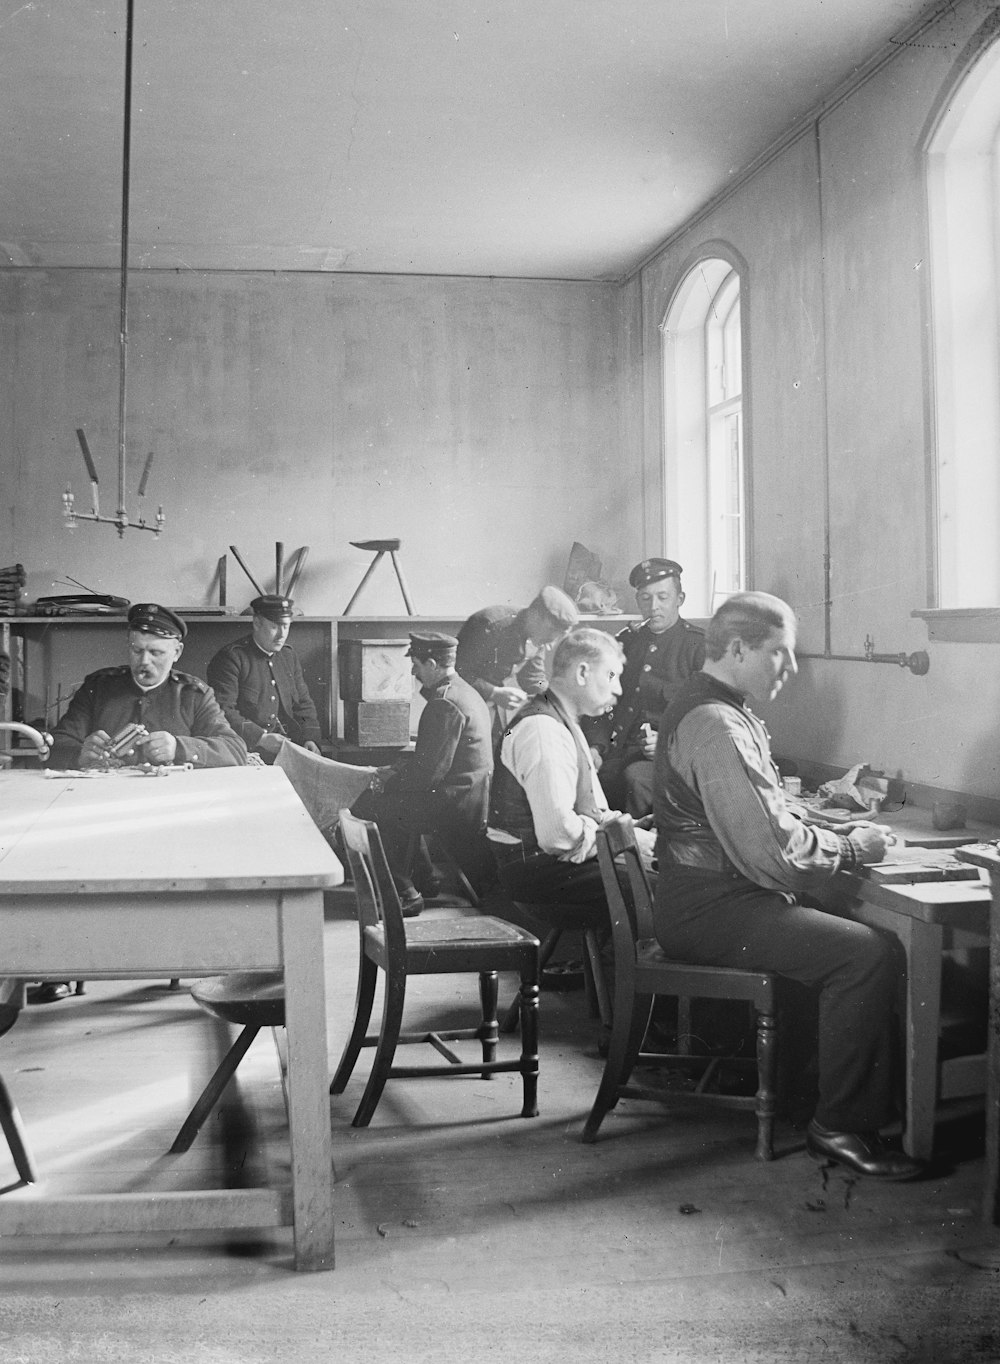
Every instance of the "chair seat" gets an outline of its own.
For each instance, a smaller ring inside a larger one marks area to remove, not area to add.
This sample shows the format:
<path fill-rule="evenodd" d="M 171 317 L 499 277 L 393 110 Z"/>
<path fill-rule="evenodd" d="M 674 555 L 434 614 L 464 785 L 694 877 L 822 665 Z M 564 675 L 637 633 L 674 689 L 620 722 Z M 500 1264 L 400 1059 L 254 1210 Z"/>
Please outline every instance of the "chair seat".
<path fill-rule="evenodd" d="M 672 987 L 670 993 L 682 992 L 701 998 L 717 997 L 712 982 L 719 982 L 718 993 L 720 997 L 755 999 L 773 990 L 776 977 L 773 973 L 734 967 L 692 964 L 678 961 L 669 957 L 655 939 L 643 939 L 636 943 L 635 958 L 638 986 L 646 984 L 642 977 L 643 972 L 661 970 L 670 974 Z M 678 982 L 687 982 L 689 987 L 681 992 L 676 989 Z M 655 993 L 655 980 L 647 986 Z"/>
<path fill-rule="evenodd" d="M 226 1021 L 240 1026 L 281 1027 L 285 1025 L 285 1004 L 283 973 L 276 972 L 238 972 L 200 980 L 191 985 L 191 997 L 206 1011 Z"/>
<path fill-rule="evenodd" d="M 406 921 L 406 969 L 411 974 L 489 970 L 519 970 L 524 953 L 536 954 L 540 944 L 534 935 L 512 923 L 490 916 L 469 916 Z M 386 958 L 385 929 L 380 925 L 364 927 L 365 948 L 380 965 Z"/>

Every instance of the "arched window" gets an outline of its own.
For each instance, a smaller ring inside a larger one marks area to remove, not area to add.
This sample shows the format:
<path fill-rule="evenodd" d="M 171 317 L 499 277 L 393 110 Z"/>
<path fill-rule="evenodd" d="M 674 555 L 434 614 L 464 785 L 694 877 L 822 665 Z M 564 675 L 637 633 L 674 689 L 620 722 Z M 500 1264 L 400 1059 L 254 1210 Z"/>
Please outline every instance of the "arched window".
<path fill-rule="evenodd" d="M 730 262 L 719 257 L 699 261 L 686 275 L 675 294 L 662 325 L 663 361 L 666 553 L 682 562 L 689 614 L 710 615 L 723 598 L 746 587 L 746 480 L 744 463 L 742 335 L 739 274 Z"/>
<path fill-rule="evenodd" d="M 945 100 L 926 143 L 935 410 L 936 606 L 962 608 L 1000 605 L 1000 304 L 997 266 L 1000 235 L 1000 42 L 993 41 L 983 50 Z"/>

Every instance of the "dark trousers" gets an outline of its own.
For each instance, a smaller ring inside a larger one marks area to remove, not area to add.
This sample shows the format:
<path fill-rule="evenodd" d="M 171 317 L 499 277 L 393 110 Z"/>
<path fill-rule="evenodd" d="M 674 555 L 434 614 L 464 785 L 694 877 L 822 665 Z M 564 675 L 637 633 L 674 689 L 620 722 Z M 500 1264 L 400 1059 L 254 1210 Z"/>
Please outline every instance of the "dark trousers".
<path fill-rule="evenodd" d="M 789 903 L 782 894 L 765 890 L 739 876 L 660 867 L 653 915 L 657 939 L 669 955 L 690 963 L 772 971 L 817 989 L 819 1006 L 819 1098 L 815 1121 L 837 1131 L 863 1132 L 877 1130 L 891 1118 L 893 1109 L 893 1014 L 897 966 L 890 943 L 873 929 L 819 909 Z"/>
<path fill-rule="evenodd" d="M 611 809 L 630 814 L 635 818 L 641 818 L 651 813 L 653 806 L 653 762 L 645 759 L 632 757 L 612 758 L 605 760 L 598 772 L 599 779 Z"/>
<path fill-rule="evenodd" d="M 600 928 L 611 924 L 598 861 L 594 857 L 580 864 L 569 863 L 544 852 L 522 853 L 519 849 L 511 852 L 498 843 L 491 843 L 497 866 L 498 880 L 513 900 L 547 907 L 546 917 L 557 927 L 562 917 L 558 911 L 558 906 L 573 907 L 575 912 L 567 918 L 567 926 Z"/>
<path fill-rule="evenodd" d="M 489 866 L 483 829 L 476 827 L 443 795 L 400 791 L 393 786 L 377 795 L 366 792 L 354 803 L 353 812 L 360 817 L 375 821 L 378 826 L 389 867 L 400 894 L 415 890 L 413 873 L 431 874 L 430 863 L 422 856 L 416 835 L 433 834 L 441 838 L 450 853 L 474 886 L 482 885 L 484 868 Z M 415 858 L 411 858 L 411 848 L 415 848 Z"/>

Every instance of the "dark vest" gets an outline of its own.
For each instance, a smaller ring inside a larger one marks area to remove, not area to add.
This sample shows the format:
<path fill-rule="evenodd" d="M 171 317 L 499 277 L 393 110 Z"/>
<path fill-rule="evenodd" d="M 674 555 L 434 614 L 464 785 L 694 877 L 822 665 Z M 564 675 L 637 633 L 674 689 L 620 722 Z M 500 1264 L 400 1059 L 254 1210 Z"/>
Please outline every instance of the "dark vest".
<path fill-rule="evenodd" d="M 667 840 L 705 845 L 714 849 L 719 846 L 700 797 L 679 775 L 670 762 L 668 755 L 669 743 L 686 714 L 706 703 L 727 704 L 742 712 L 746 709 L 738 693 L 704 672 L 698 672 L 684 683 L 681 690 L 665 711 L 660 721 L 654 771 L 654 811 L 656 828 L 661 837 L 657 844 L 658 857 L 662 844 Z"/>
<path fill-rule="evenodd" d="M 526 851 L 537 850 L 538 844 L 527 793 L 501 759 L 500 752 L 503 740 L 518 723 L 531 716 L 541 715 L 565 726 L 570 732 L 577 750 L 577 789 L 574 807 L 577 813 L 599 820 L 601 816 L 594 799 L 588 750 L 584 748 L 579 728 L 574 725 L 557 699 L 551 692 L 546 691 L 530 700 L 512 719 L 502 735 L 495 751 L 495 763 L 491 795 L 489 825 L 520 839 Z"/>

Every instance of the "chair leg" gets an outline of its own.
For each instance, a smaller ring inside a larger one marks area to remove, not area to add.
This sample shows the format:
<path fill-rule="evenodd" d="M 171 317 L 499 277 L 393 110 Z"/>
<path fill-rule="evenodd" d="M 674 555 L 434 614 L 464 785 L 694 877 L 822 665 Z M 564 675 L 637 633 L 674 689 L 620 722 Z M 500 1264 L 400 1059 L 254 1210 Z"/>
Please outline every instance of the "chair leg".
<path fill-rule="evenodd" d="M 552 956 L 562 934 L 562 928 L 553 928 L 541 941 L 538 960 L 539 975 Z M 517 995 L 501 1021 L 500 1026 L 500 1032 L 505 1035 L 514 1032 L 518 1026 L 520 1003 L 520 996 Z"/>
<path fill-rule="evenodd" d="M 497 1045 L 499 1032 L 497 1020 L 498 985 L 498 972 L 492 971 L 479 973 L 479 987 L 483 1020 L 480 1030 L 480 1036 L 484 1063 L 493 1062 L 496 1058 Z M 490 1074 L 484 1074 L 483 1079 L 493 1078 Z"/>
<path fill-rule="evenodd" d="M 612 1009 L 602 961 L 598 935 L 596 930 L 588 929 L 584 935 L 584 940 L 598 1015 L 603 1026 L 607 1028 L 612 1026 Z"/>
<path fill-rule="evenodd" d="M 367 1085 L 352 1123 L 354 1127 L 367 1126 L 376 1108 L 389 1075 L 401 1028 L 406 984 L 405 972 L 386 973 L 383 1009 L 383 1018 L 371 1073 Z"/>
<path fill-rule="evenodd" d="M 612 1033 L 603 1074 L 596 1097 L 582 1134 L 582 1140 L 587 1143 L 593 1143 L 605 1115 L 617 1104 L 620 1090 L 628 1081 L 637 1058 L 652 1014 L 653 996 L 643 994 L 634 996 L 630 1003 L 625 989 L 616 1000 Z"/>
<path fill-rule="evenodd" d="M 520 1072 L 522 1076 L 523 1096 L 522 1117 L 533 1117 L 538 1115 L 537 1089 L 538 1085 L 538 1039 L 539 987 L 536 979 L 522 977 L 519 993 L 521 1040 Z"/>
<path fill-rule="evenodd" d="M 33 1184 L 38 1182 L 38 1176 L 27 1147 L 26 1138 L 18 1109 L 12 1099 L 4 1081 L 0 1077 L 0 1123 L 10 1149 L 18 1175 L 24 1183 Z"/>
<path fill-rule="evenodd" d="M 218 1101 L 260 1029 L 254 1025 L 246 1025 L 223 1059 L 188 1115 L 170 1148 L 172 1154 L 183 1153 L 189 1149 L 205 1120 Z"/>
<path fill-rule="evenodd" d="M 757 1017 L 757 1047 L 758 1085 L 755 1108 L 757 1119 L 757 1142 L 754 1155 L 760 1160 L 768 1161 L 774 1158 L 773 1139 L 777 1097 L 777 1078 L 778 1046 L 777 1021 L 774 1014 L 759 1013 Z"/>
<path fill-rule="evenodd" d="M 341 1094 L 346 1087 L 365 1041 L 373 1007 L 378 972 L 378 968 L 371 959 L 362 952 L 360 962 L 355 1011 L 355 1018 L 352 1031 L 344 1050 L 330 1086 L 330 1094 Z"/>

